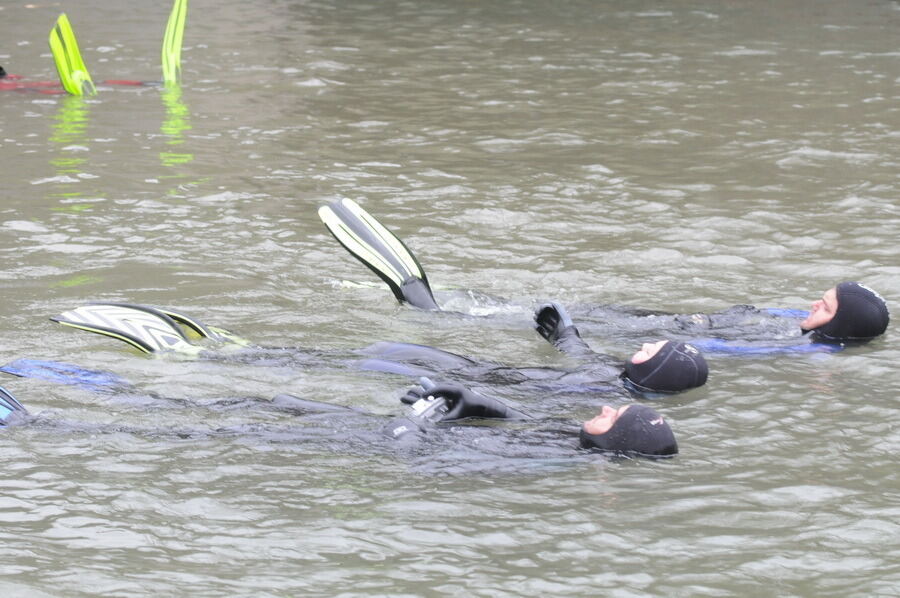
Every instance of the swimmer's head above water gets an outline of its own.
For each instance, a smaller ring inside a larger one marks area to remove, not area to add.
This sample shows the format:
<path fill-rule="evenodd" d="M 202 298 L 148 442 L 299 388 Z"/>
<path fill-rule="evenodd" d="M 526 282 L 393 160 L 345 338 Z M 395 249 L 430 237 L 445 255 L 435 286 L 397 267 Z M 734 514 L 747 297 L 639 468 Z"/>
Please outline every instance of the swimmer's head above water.
<path fill-rule="evenodd" d="M 678 392 L 701 386 L 706 383 L 708 375 L 708 366 L 701 352 L 693 346 L 687 343 L 670 341 L 659 341 L 655 343 L 647 343 L 626 362 L 623 377 L 639 390 L 655 392 Z"/>
<path fill-rule="evenodd" d="M 470 418 L 531 419 L 529 415 L 493 398 L 482 395 L 454 382 L 435 382 L 421 377 L 419 385 L 408 390 L 400 401 L 412 406 L 411 412 L 404 418 L 390 422 L 385 429 L 386 435 L 394 439 L 415 437 L 409 432 L 419 433 L 438 423 L 446 423 Z M 580 447 L 587 449 L 593 449 L 621 455 L 656 458 L 673 456 L 679 452 L 673 432 L 662 416 L 650 407 L 633 403 L 616 409 L 605 405 L 598 415 L 584 423 L 580 431 Z"/>
<path fill-rule="evenodd" d="M 678 392 L 701 386 L 707 381 L 708 367 L 704 358 L 698 349 L 689 344 L 662 340 L 655 343 L 647 343 L 626 362 L 622 375 L 635 390 L 655 392 Z M 580 334 L 564 307 L 557 301 L 540 306 L 535 313 L 536 328 L 540 335 L 560 349 L 567 352 L 575 350 L 582 354 L 593 353 L 580 337 Z"/>
<path fill-rule="evenodd" d="M 678 453 L 678 447 L 674 434 L 665 419 L 653 409 L 644 405 L 632 404 L 615 409 L 605 405 L 597 416 L 583 424 L 580 433 L 580 443 L 582 448 L 599 450 L 612 453 L 631 456 L 641 456 L 654 458 L 671 457 Z"/>
<path fill-rule="evenodd" d="M 816 341 L 830 343 L 855 342 L 866 342 L 884 333 L 889 322 L 889 315 L 885 300 L 873 290 L 857 282 L 843 282 L 824 293 L 822 298 L 813 302 L 809 316 L 799 324 L 804 332 L 811 332 Z"/>

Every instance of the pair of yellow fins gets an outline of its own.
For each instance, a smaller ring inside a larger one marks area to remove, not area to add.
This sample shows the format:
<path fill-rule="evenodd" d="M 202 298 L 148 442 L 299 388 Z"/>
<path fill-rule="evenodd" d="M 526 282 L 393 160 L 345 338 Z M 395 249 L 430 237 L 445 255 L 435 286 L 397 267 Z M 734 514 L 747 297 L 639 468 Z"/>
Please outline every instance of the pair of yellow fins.
<path fill-rule="evenodd" d="M 67 16 L 64 12 L 59 17 L 49 36 L 49 43 L 59 75 L 62 86 L 70 94 L 78 96 L 96 94 L 96 89 L 81 56 L 75 36 Z M 175 0 L 166 27 L 162 49 L 163 84 L 167 86 L 179 85 L 181 75 L 181 52 L 188 0 Z"/>

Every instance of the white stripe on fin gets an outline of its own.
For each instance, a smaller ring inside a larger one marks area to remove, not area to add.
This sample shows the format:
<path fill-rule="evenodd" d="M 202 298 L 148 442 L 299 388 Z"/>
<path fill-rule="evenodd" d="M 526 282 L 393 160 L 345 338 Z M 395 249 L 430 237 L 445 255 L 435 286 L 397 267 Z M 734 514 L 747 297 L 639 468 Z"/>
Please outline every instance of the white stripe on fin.
<path fill-rule="evenodd" d="M 400 240 L 390 231 L 385 227 L 373 216 L 366 211 L 355 202 L 349 198 L 341 199 L 341 204 L 354 214 L 362 222 L 378 236 L 391 250 L 396 258 L 406 267 L 407 271 L 404 280 L 412 276 L 424 279 L 424 274 L 414 258 Z"/>
<path fill-rule="evenodd" d="M 151 310 L 119 305 L 95 304 L 80 307 L 66 312 L 52 319 L 65 325 L 120 339 L 133 345 L 146 352 L 173 351 L 195 354 L 199 352 L 200 348 L 187 342 L 182 332 L 163 316 Z"/>
<path fill-rule="evenodd" d="M 322 206 L 318 211 L 320 218 L 338 240 L 352 253 L 372 268 L 388 277 L 399 288 L 408 277 L 407 273 L 399 271 L 375 249 L 363 240 L 334 212 L 330 206 Z"/>

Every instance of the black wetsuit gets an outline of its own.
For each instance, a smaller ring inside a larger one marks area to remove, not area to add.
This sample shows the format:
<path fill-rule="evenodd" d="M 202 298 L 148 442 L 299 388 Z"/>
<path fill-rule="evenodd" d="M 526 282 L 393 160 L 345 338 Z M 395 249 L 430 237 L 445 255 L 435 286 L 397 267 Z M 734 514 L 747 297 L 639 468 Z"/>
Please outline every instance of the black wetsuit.
<path fill-rule="evenodd" d="M 412 376 L 442 376 L 479 384 L 512 387 L 516 394 L 522 393 L 527 396 L 554 394 L 585 393 L 618 394 L 625 398 L 628 394 L 621 379 L 623 361 L 610 356 L 593 352 L 584 344 L 572 343 L 560 349 L 585 362 L 576 369 L 564 369 L 545 367 L 514 367 L 486 360 L 477 360 L 432 347 L 406 343 L 378 342 L 358 352 L 371 357 L 355 362 L 355 366 L 363 369 Z"/>
<path fill-rule="evenodd" d="M 601 329 L 609 327 L 642 335 L 665 334 L 686 335 L 692 338 L 698 335 L 718 337 L 727 340 L 761 341 L 779 339 L 797 342 L 804 335 L 799 326 L 799 320 L 805 316 L 806 312 L 795 310 L 760 309 L 749 305 L 737 305 L 715 313 L 679 314 L 614 306 L 573 306 L 568 309 L 582 329 Z"/>
<path fill-rule="evenodd" d="M 586 336 L 614 334 L 621 337 L 625 334 L 642 339 L 662 338 L 688 341 L 706 353 L 724 353 L 741 355 L 822 352 L 835 352 L 841 349 L 841 345 L 818 342 L 800 328 L 800 323 L 809 313 L 801 310 L 766 308 L 762 309 L 747 305 L 738 305 L 719 312 L 688 314 L 676 314 L 611 306 L 574 306 L 570 310 Z"/>
<path fill-rule="evenodd" d="M 277 395 L 274 399 L 238 398 L 220 400 L 203 405 L 212 410 L 274 410 L 291 416 L 286 423 L 244 424 L 208 429 L 173 426 L 161 422 L 159 428 L 64 420 L 53 414 L 30 414 L 21 407 L 2 409 L 0 425 L 25 425 L 59 433 L 92 434 L 132 434 L 140 436 L 185 440 L 219 437 L 241 437 L 244 442 L 287 445 L 300 452 L 345 454 L 365 458 L 382 455 L 399 457 L 419 472 L 460 474 L 479 472 L 539 473 L 580 462 L 594 462 L 607 458 L 579 448 L 578 423 L 550 419 L 517 421 L 471 420 L 433 425 L 423 422 L 422 427 L 395 439 L 385 431 L 398 420 L 388 416 L 374 414 L 360 409 L 301 399 L 290 395 Z M 172 407 L 198 408 L 192 401 L 147 395 L 141 403 L 149 408 L 166 407 L 161 413 L 173 413 Z"/>
<path fill-rule="evenodd" d="M 514 367 L 486 360 L 474 359 L 432 347 L 408 343 L 378 342 L 362 349 L 354 351 L 283 348 L 243 347 L 234 352 L 216 351 L 214 345 L 201 355 L 205 358 L 251 364 L 302 369 L 357 369 L 402 375 L 409 378 L 430 377 L 437 380 L 447 378 L 481 386 L 504 387 L 504 395 L 533 404 L 534 397 L 548 396 L 556 404 L 574 394 L 603 395 L 605 399 L 626 399 L 631 396 L 621 380 L 624 360 L 592 352 L 584 343 L 558 346 L 583 362 L 582 366 L 572 369 L 541 367 Z M 110 373 L 84 369 L 71 364 L 43 360 L 19 359 L 0 367 L 0 371 L 13 375 L 81 386 L 96 391 L 129 392 L 130 384 Z"/>
<path fill-rule="evenodd" d="M 665 339 L 688 342 L 706 353 L 743 355 L 818 352 L 833 352 L 841 349 L 838 345 L 816 342 L 800 328 L 800 322 L 809 315 L 805 310 L 774 308 L 759 308 L 748 305 L 736 305 L 721 311 L 709 313 L 681 314 L 616 305 L 595 305 L 573 304 L 565 306 L 585 338 L 598 338 L 631 348 L 636 343 Z M 447 308 L 439 310 L 449 316 L 471 318 L 480 324 L 489 320 L 508 325 L 516 325 L 522 323 L 522 312 L 533 312 L 533 305 L 496 297 L 475 291 L 459 289 L 435 293 L 441 305 Z"/>

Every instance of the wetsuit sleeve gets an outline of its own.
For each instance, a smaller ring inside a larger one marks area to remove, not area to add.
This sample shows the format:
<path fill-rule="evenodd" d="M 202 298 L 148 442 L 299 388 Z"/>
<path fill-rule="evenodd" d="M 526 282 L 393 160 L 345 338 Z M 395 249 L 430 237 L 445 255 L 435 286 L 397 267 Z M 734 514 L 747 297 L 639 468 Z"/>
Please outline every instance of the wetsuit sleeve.
<path fill-rule="evenodd" d="M 583 339 L 565 309 L 561 304 L 554 302 L 540 307 L 535 314 L 535 322 L 538 333 L 559 350 L 574 357 L 592 360 L 605 357 L 593 351 Z"/>
<path fill-rule="evenodd" d="M 470 390 L 457 383 L 448 382 L 436 384 L 427 378 L 422 378 L 419 385 L 410 389 L 400 400 L 411 407 L 410 411 L 403 417 L 391 421 L 383 430 L 385 435 L 397 440 L 407 440 L 426 433 L 440 423 L 472 418 L 529 419 L 529 415 L 502 402 Z"/>
<path fill-rule="evenodd" d="M 525 419 L 531 417 L 499 400 L 474 392 L 460 384 L 452 382 L 433 383 L 424 377 L 418 386 L 410 389 L 401 401 L 412 406 L 417 415 L 433 423 L 444 422 L 470 418 Z"/>

